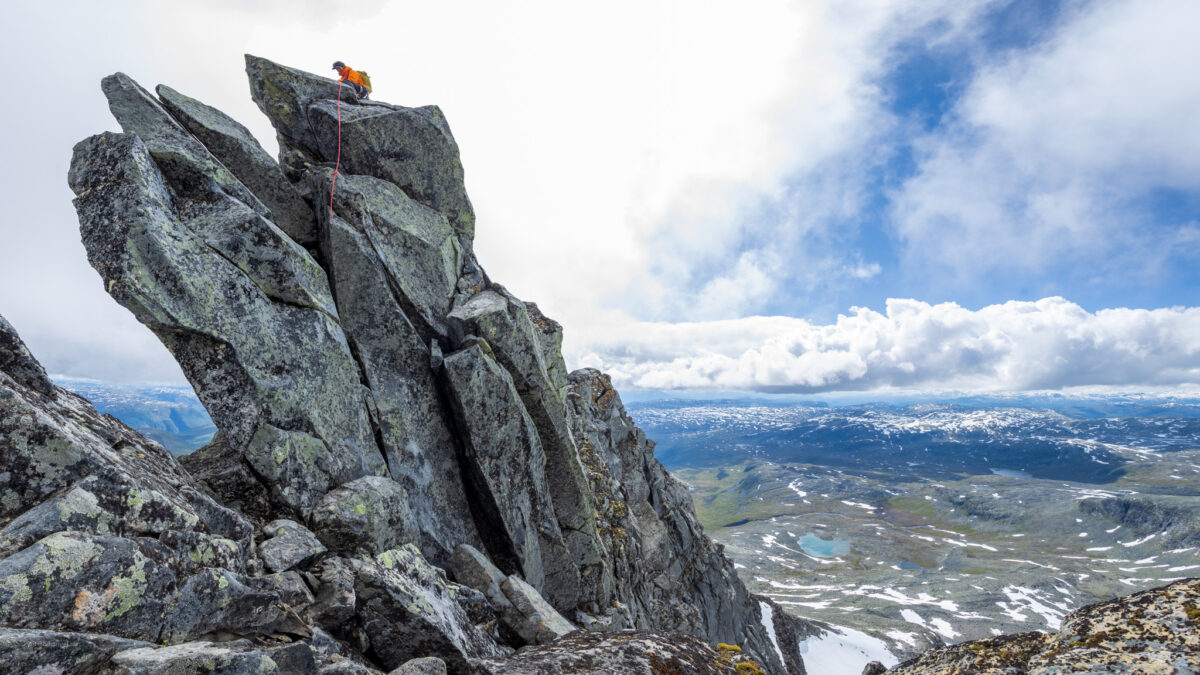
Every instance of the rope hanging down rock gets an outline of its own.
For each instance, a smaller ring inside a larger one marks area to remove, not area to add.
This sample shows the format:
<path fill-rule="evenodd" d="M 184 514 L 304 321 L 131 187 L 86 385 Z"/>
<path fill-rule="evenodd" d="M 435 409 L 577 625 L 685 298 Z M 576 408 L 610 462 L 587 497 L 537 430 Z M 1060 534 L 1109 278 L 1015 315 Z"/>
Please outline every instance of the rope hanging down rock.
<path fill-rule="evenodd" d="M 329 215 L 331 222 L 334 215 L 333 205 L 334 197 L 334 192 L 336 185 L 336 180 L 340 166 L 341 138 L 341 123 L 340 108 L 341 98 L 342 82 L 340 79 L 338 83 L 337 104 L 337 125 L 338 129 L 337 136 L 337 154 L 335 164 L 335 168 L 331 185 Z"/>

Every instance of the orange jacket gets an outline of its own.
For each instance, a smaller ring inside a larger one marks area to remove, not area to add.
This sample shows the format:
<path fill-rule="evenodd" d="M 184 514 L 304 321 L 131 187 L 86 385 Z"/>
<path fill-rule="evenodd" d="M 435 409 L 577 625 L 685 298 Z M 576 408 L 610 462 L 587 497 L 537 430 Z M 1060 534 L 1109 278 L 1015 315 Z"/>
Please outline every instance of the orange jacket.
<path fill-rule="evenodd" d="M 358 72 L 348 67 L 345 67 L 338 69 L 341 81 L 348 81 L 357 84 L 361 86 L 365 86 L 361 76 Z"/>

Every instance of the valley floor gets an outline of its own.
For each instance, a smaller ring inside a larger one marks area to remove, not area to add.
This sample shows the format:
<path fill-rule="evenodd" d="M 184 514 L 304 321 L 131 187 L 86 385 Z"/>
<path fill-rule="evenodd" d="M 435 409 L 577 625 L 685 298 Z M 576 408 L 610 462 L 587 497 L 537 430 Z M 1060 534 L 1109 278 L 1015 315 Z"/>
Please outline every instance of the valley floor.
<path fill-rule="evenodd" d="M 1124 477 L 1105 485 L 1035 479 L 1017 474 L 965 476 L 958 480 L 898 480 L 890 472 L 848 471 L 821 466 L 749 460 L 738 465 L 716 468 L 674 468 L 675 475 L 689 485 L 705 529 L 722 544 L 753 591 L 768 595 L 800 616 L 830 623 L 840 631 L 807 642 L 806 663 L 829 663 L 834 670 L 811 671 L 858 673 L 870 659 L 890 665 L 934 646 L 1028 630 L 1055 631 L 1066 614 L 1083 605 L 1200 574 L 1200 534 L 1194 525 L 1200 498 L 1190 495 L 1200 476 L 1200 450 L 1157 454 L 1111 447 L 1129 458 Z"/>

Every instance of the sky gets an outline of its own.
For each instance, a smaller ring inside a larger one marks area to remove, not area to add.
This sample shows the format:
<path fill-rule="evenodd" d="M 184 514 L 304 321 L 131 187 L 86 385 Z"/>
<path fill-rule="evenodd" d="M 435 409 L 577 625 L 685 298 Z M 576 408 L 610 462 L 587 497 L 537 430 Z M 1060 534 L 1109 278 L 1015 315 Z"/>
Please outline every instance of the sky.
<path fill-rule="evenodd" d="M 100 380 L 183 382 L 178 366 L 154 336 L 106 295 L 80 243 L 66 175 L 73 144 L 94 133 L 119 130 L 98 87 L 102 76 L 122 70 L 150 89 L 160 82 L 222 109 L 249 127 L 270 152 L 276 151 L 273 131 L 250 99 L 242 54 L 251 53 L 323 75 L 339 59 L 371 73 L 377 101 L 442 107 L 459 144 L 477 219 L 476 252 L 490 276 L 564 325 L 567 365 L 605 369 L 621 388 L 811 392 L 946 388 L 1001 391 L 1101 386 L 1130 390 L 1200 386 L 1200 84 L 1194 72 L 1200 60 L 1200 4 L 1192 0 L 885 0 L 556 2 L 196 1 L 171 2 L 45 2 L 8 6 L 0 49 L 17 89 L 0 112 L 0 188 L 8 211 L 0 223 L 0 308 L 51 372 Z"/>

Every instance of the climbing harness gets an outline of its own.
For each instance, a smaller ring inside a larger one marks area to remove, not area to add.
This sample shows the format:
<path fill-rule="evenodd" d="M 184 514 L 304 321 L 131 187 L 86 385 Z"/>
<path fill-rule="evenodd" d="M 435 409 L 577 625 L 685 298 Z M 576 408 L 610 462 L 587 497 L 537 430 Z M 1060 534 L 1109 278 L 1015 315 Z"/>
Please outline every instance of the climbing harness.
<path fill-rule="evenodd" d="M 329 187 L 329 219 L 331 223 L 334 218 L 334 191 L 337 186 L 337 169 L 342 166 L 342 80 L 337 80 L 337 160 L 334 164 L 334 180 Z"/>

